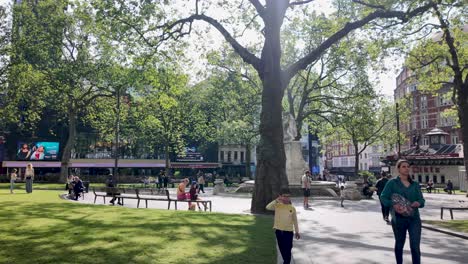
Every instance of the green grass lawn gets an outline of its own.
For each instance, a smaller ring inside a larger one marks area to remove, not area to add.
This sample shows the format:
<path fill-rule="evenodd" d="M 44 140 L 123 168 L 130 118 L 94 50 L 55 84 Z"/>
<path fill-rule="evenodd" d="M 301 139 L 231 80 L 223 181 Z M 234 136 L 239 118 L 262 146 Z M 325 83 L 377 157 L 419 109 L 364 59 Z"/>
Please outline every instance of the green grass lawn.
<path fill-rule="evenodd" d="M 449 221 L 423 221 L 426 223 L 438 226 L 443 228 L 450 229 L 454 231 L 459 231 L 463 232 L 468 233 L 468 220 L 451 220 Z"/>
<path fill-rule="evenodd" d="M 275 263 L 276 259 L 275 241 L 272 225 L 273 220 L 271 216 L 233 215 L 184 211 L 137 209 L 99 205 L 89 205 L 61 200 L 58 196 L 62 191 L 35 191 L 31 194 L 25 194 L 22 190 L 11 195 L 7 189 L 0 189 L 0 263 L 165 263 L 221 263 L 225 264 L 236 263 Z"/>

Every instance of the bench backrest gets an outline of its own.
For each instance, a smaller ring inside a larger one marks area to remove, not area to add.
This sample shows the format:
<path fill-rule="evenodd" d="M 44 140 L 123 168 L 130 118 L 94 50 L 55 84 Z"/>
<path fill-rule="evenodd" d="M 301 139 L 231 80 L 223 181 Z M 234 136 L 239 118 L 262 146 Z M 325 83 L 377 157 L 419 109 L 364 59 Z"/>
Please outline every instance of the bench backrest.
<path fill-rule="evenodd" d="M 167 190 L 157 189 L 145 188 L 141 188 L 139 189 L 135 189 L 137 193 L 138 196 L 141 195 L 161 196 L 163 196 L 168 199 L 169 199 L 169 191 Z"/>

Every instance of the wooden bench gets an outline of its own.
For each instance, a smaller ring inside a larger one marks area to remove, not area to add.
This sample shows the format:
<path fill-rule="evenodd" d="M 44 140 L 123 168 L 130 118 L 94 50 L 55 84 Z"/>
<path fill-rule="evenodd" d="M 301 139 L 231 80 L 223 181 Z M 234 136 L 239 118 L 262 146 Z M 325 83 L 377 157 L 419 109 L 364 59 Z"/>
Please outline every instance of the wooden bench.
<path fill-rule="evenodd" d="M 105 205 L 105 198 L 108 197 L 114 198 L 118 198 L 122 199 L 122 205 L 125 199 L 137 199 L 137 207 L 139 209 L 140 201 L 144 199 L 146 208 L 148 208 L 148 201 L 168 201 L 168 211 L 172 202 L 174 202 L 175 210 L 177 210 L 177 202 L 196 203 L 201 203 L 204 205 L 205 211 L 209 208 L 210 212 L 212 211 L 212 201 L 208 200 L 187 200 L 189 199 L 181 200 L 173 199 L 171 198 L 168 190 L 160 189 L 139 189 L 117 188 L 106 187 L 104 188 L 93 188 L 93 192 L 95 196 L 94 203 L 96 203 L 97 197 L 102 197 Z"/>
<path fill-rule="evenodd" d="M 433 187 L 431 191 L 431 193 L 440 193 L 440 188 Z M 430 193 L 426 190 L 428 189 L 424 186 L 419 187 L 421 188 L 421 192 L 423 192 Z"/>
<path fill-rule="evenodd" d="M 170 204 L 174 200 L 170 198 L 168 190 L 156 189 L 136 189 L 136 191 L 138 199 L 137 208 L 139 208 L 140 200 L 145 200 L 145 204 L 147 209 L 148 207 L 148 201 L 167 201 L 168 203 L 168 211 L 170 208 Z M 176 209 L 177 211 L 177 206 Z"/>
<path fill-rule="evenodd" d="M 106 197 L 113 198 L 117 195 L 120 195 L 120 190 L 119 188 L 109 187 L 104 187 L 100 188 L 93 188 L 93 192 L 95 196 L 94 201 L 95 204 L 96 202 L 97 197 L 103 197 L 103 201 L 105 205 L 106 201 Z"/>
<path fill-rule="evenodd" d="M 120 198 L 122 201 L 122 205 L 124 204 L 124 200 L 127 199 L 135 199 L 139 201 L 138 193 L 138 189 L 122 188 L 116 188 L 120 191 L 119 192 L 115 194 L 115 198 Z"/>
<path fill-rule="evenodd" d="M 177 202 L 195 203 L 202 203 L 205 211 L 208 209 L 208 204 L 209 206 L 209 210 L 211 213 L 212 209 L 212 201 L 208 200 L 189 200 L 191 199 L 179 200 L 176 199 L 172 201 L 175 201 L 175 210 L 177 210 Z"/>
<path fill-rule="evenodd" d="M 441 207 L 441 219 L 443 219 L 443 214 L 444 210 L 449 210 L 451 218 L 451 220 L 455 219 L 453 217 L 453 211 L 457 211 L 468 210 L 468 207 Z"/>

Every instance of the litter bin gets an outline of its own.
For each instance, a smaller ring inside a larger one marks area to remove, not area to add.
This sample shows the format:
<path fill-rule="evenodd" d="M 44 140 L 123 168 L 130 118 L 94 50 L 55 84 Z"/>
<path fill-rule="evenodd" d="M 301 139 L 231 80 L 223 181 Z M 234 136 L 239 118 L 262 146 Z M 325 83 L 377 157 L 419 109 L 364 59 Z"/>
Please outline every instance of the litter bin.
<path fill-rule="evenodd" d="M 89 187 L 90 182 L 88 181 L 83 181 L 84 191 L 84 192 L 88 193 Z"/>

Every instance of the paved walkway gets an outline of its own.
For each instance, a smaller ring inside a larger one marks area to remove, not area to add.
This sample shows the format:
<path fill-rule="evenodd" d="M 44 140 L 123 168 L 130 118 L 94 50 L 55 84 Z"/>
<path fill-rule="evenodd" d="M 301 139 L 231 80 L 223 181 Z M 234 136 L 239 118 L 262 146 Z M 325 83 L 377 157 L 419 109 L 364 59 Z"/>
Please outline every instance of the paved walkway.
<path fill-rule="evenodd" d="M 294 198 L 293 202 L 297 209 L 302 239 L 294 241 L 293 256 L 293 263 L 298 264 L 325 263 L 329 264 L 338 263 L 368 263 L 395 263 L 393 251 L 394 240 L 391 226 L 386 224 L 382 219 L 380 211 L 380 205 L 377 200 L 345 201 L 345 208 L 339 207 L 339 201 L 324 199 L 312 199 L 312 210 L 303 210 L 301 198 Z M 428 230 L 423 228 L 421 247 L 423 264 L 444 264 L 467 263 L 468 255 L 468 240 L 463 239 Z M 213 212 L 249 214 L 251 198 L 246 197 L 234 197 L 229 195 L 213 196 L 211 188 L 207 188 L 207 193 L 199 196 L 213 201 Z M 423 220 L 440 220 L 440 206 L 458 204 L 461 199 L 468 207 L 468 198 L 459 195 L 435 194 L 425 194 L 426 202 L 426 207 L 420 210 Z M 149 208 L 167 209 L 167 202 L 149 201 Z M 468 219 L 468 211 L 457 211 L 453 213 L 455 219 Z M 408 241 L 405 246 L 404 257 L 404 263 L 411 263 L 409 246 Z M 94 195 L 89 192 L 81 202 L 86 203 L 93 203 Z M 136 207 L 136 200 L 125 200 L 125 207 Z M 179 210 L 186 210 L 188 205 L 182 202 L 179 206 Z M 175 197 L 175 189 L 170 189 L 170 193 Z M 98 198 L 97 203 L 102 204 L 102 198 Z M 280 256 L 278 263 L 282 263 Z"/>

